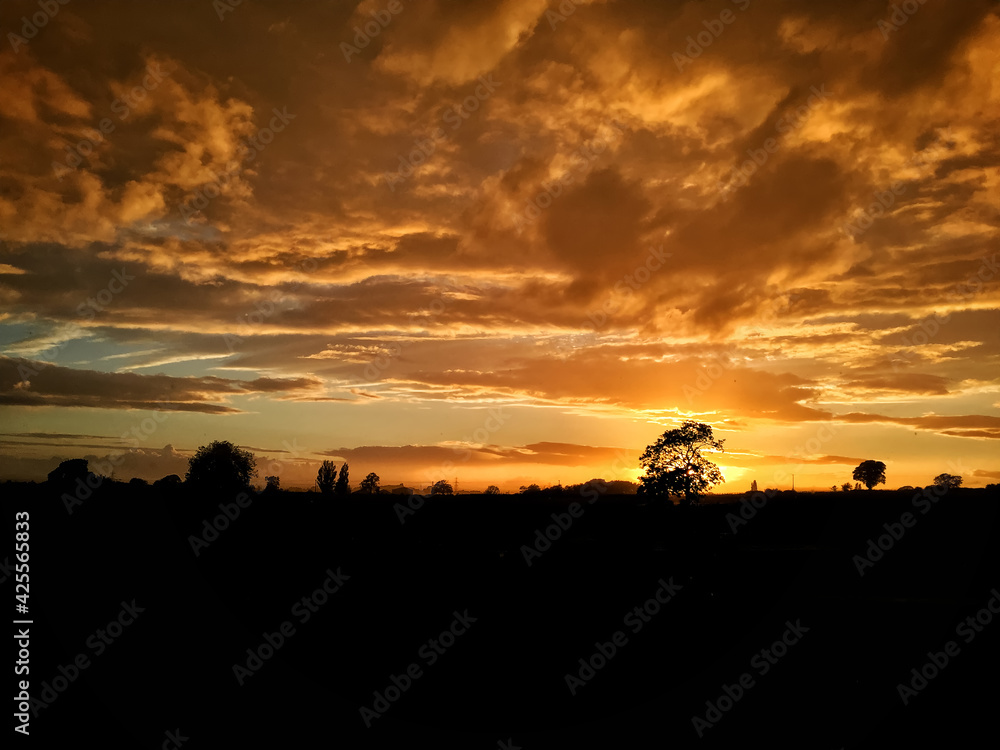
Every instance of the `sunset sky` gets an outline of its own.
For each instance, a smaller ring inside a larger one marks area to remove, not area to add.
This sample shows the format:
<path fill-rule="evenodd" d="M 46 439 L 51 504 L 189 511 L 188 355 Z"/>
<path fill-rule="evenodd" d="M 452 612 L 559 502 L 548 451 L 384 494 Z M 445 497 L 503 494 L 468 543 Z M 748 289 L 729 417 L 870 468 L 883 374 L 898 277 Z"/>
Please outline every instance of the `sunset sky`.
<path fill-rule="evenodd" d="M 458 478 L 460 490 L 637 477 L 642 448 L 687 417 L 710 423 L 727 450 L 715 456 L 733 493 L 750 487 L 824 488 L 845 482 L 865 458 L 886 462 L 888 488 L 929 484 L 938 473 L 960 474 L 974 488 L 1000 479 L 1000 5 L 986 0 L 850 1 L 483 0 L 138 3 L 56 0 L 0 4 L 0 479 L 41 479 L 63 459 L 125 452 L 115 477 L 181 475 L 197 446 L 225 439 L 255 451 L 263 475 L 278 473 L 284 486 L 309 486 L 321 460 L 348 461 L 353 485 L 374 470 L 386 485 Z"/>

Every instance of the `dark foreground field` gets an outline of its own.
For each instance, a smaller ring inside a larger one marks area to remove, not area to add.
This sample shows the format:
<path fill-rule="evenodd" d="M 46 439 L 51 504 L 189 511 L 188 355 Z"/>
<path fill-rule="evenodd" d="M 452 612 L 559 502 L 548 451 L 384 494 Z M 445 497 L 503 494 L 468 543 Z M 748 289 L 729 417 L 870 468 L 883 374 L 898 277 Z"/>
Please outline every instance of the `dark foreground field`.
<path fill-rule="evenodd" d="M 686 508 L 639 505 L 636 497 L 606 497 L 568 513 L 570 499 L 544 501 L 515 496 L 469 496 L 430 500 L 401 524 L 390 498 L 328 500 L 305 494 L 252 495 L 241 509 L 232 497 L 198 498 L 124 486 L 106 487 L 68 513 L 61 500 L 41 487 L 7 484 L 3 488 L 11 539 L 15 511 L 30 511 L 31 693 L 35 703 L 30 745 L 53 748 L 95 737 L 102 747 L 154 748 L 291 747 L 577 748 L 732 747 L 750 740 L 794 748 L 900 747 L 916 738 L 949 747 L 996 743 L 1000 650 L 1000 603 L 991 591 L 1000 586 L 999 498 L 977 490 L 952 492 L 935 504 L 916 504 L 911 493 L 788 494 L 768 500 L 745 524 L 733 525 L 738 504 Z M 861 576 L 855 558 L 887 532 L 884 523 L 899 536 Z M 14 604 L 13 543 L 6 544 L 3 594 Z M 523 552 L 548 527 L 555 541 L 528 565 Z M 191 539 L 214 520 L 225 528 L 194 552 Z M 911 669 L 931 676 L 904 704 L 897 685 L 921 686 Z M 929 651 L 944 667 L 927 667 Z"/>

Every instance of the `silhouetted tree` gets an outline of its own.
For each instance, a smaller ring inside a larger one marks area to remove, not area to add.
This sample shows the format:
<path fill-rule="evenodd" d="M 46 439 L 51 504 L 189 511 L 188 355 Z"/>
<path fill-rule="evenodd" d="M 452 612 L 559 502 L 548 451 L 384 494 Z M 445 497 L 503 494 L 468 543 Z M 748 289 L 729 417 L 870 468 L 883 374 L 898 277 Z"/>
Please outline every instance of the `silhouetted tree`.
<path fill-rule="evenodd" d="M 379 483 L 381 478 L 375 473 L 371 471 L 360 484 L 360 490 L 362 493 L 373 494 L 378 494 L 380 487 Z"/>
<path fill-rule="evenodd" d="M 175 474 L 171 474 L 154 481 L 153 486 L 155 488 L 176 488 L 182 484 L 181 478 Z"/>
<path fill-rule="evenodd" d="M 722 451 L 724 440 L 715 440 L 710 425 L 689 420 L 684 422 L 680 428 L 666 431 L 655 443 L 647 447 L 639 460 L 646 473 L 641 479 L 638 494 L 666 497 L 672 494 L 681 496 L 681 503 L 687 505 L 697 501 L 699 495 L 713 485 L 725 481 L 717 466 L 700 455 L 703 449 Z"/>
<path fill-rule="evenodd" d="M 47 475 L 48 482 L 61 486 L 71 485 L 78 480 L 86 482 L 91 473 L 88 469 L 88 461 L 85 459 L 71 459 L 62 462 L 53 470 Z"/>
<path fill-rule="evenodd" d="M 625 480 L 611 480 L 606 482 L 606 487 L 608 494 L 624 494 L 626 495 L 637 494 L 638 486 L 636 483 Z"/>
<path fill-rule="evenodd" d="M 134 477 L 129 480 L 128 485 L 135 487 L 141 487 L 148 486 L 149 483 L 145 479 L 138 477 Z"/>
<path fill-rule="evenodd" d="M 885 474 L 886 466 L 883 462 L 871 460 L 865 460 L 854 469 L 852 478 L 862 483 L 870 490 L 878 484 L 885 484 L 886 479 Z"/>
<path fill-rule="evenodd" d="M 316 483 L 320 491 L 324 495 L 328 495 L 333 494 L 335 488 L 337 473 L 334 461 L 324 460 L 318 472 Z"/>
<path fill-rule="evenodd" d="M 960 487 L 963 481 L 962 476 L 951 475 L 946 473 L 942 473 L 934 478 L 933 482 L 935 486 L 946 489 L 954 489 Z"/>
<path fill-rule="evenodd" d="M 254 455 L 249 451 L 241 449 L 227 441 L 215 441 L 206 446 L 200 446 L 193 457 L 189 461 L 189 467 L 185 480 L 194 487 L 209 490 L 227 492 L 250 488 L 251 479 L 257 475 L 256 460 Z"/>
<path fill-rule="evenodd" d="M 499 488 L 495 485 L 490 485 L 485 489 L 484 494 L 489 495 L 496 495 L 500 494 Z"/>
<path fill-rule="evenodd" d="M 266 482 L 264 490 L 266 492 L 276 492 L 280 491 L 280 478 L 275 475 L 265 477 L 265 482 Z"/>
<path fill-rule="evenodd" d="M 848 482 L 844 482 L 841 486 L 842 491 L 847 492 L 851 490 L 851 484 Z"/>
<path fill-rule="evenodd" d="M 341 468 L 335 486 L 335 493 L 338 495 L 345 496 L 350 494 L 349 471 L 348 465 L 345 461 Z"/>
<path fill-rule="evenodd" d="M 534 493 L 542 491 L 538 484 L 531 484 L 527 486 L 521 486 L 519 489 L 522 494 L 529 493 Z"/>
<path fill-rule="evenodd" d="M 440 480 L 432 485 L 431 492 L 432 495 L 453 495 L 453 488 L 451 484 L 444 480 Z"/>

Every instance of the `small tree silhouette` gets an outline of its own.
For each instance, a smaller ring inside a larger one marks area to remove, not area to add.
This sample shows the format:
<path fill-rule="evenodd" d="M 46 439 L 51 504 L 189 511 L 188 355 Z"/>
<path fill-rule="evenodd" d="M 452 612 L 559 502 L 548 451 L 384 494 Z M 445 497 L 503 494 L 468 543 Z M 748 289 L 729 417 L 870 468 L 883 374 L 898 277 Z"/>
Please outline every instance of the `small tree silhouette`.
<path fill-rule="evenodd" d="M 851 490 L 851 484 L 848 482 L 844 482 L 841 486 L 842 491 L 847 492 Z"/>
<path fill-rule="evenodd" d="M 951 475 L 946 473 L 942 473 L 934 478 L 933 482 L 935 486 L 950 490 L 960 487 L 963 481 L 962 476 Z"/>
<path fill-rule="evenodd" d="M 265 479 L 266 484 L 264 490 L 266 492 L 276 492 L 280 490 L 280 479 L 277 475 L 266 476 Z"/>
<path fill-rule="evenodd" d="M 360 491 L 369 494 L 379 494 L 379 487 L 380 477 L 375 473 L 371 471 L 360 484 Z"/>
<path fill-rule="evenodd" d="M 484 494 L 489 495 L 496 495 L 500 494 L 499 488 L 495 485 L 489 485 L 484 492 Z"/>
<path fill-rule="evenodd" d="M 885 484 L 886 480 L 885 474 L 886 466 L 883 462 L 871 460 L 864 461 L 855 468 L 852 477 L 856 481 L 861 482 L 870 490 L 878 484 Z"/>
<path fill-rule="evenodd" d="M 349 495 L 351 491 L 349 480 L 349 471 L 348 464 L 345 462 L 341 468 L 334 490 L 337 495 L 344 496 Z"/>
<path fill-rule="evenodd" d="M 329 495 L 333 494 L 335 486 L 337 473 L 334 461 L 324 460 L 318 472 L 316 483 L 320 491 L 324 495 Z"/>
<path fill-rule="evenodd" d="M 453 495 L 453 486 L 445 480 L 440 480 L 431 487 L 431 495 Z"/>

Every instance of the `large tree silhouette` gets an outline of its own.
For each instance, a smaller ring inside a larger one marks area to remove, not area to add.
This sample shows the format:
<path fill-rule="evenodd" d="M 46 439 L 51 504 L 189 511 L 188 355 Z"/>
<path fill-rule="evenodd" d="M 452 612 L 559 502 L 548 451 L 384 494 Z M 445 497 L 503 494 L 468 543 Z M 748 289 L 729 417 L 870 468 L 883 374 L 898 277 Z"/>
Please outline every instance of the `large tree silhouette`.
<path fill-rule="evenodd" d="M 872 460 L 865 460 L 854 469 L 852 478 L 857 481 L 863 483 L 870 491 L 876 484 L 885 484 L 886 480 L 885 474 L 886 466 L 883 462 Z"/>
<path fill-rule="evenodd" d="M 665 497 L 679 495 L 681 504 L 686 505 L 696 502 L 700 494 L 715 484 L 725 481 L 717 466 L 700 455 L 702 450 L 723 451 L 724 440 L 715 439 L 710 425 L 688 420 L 679 428 L 666 431 L 655 443 L 647 447 L 639 460 L 646 473 L 640 480 L 638 494 Z"/>
<path fill-rule="evenodd" d="M 255 457 L 250 451 L 244 450 L 227 441 L 215 441 L 206 446 L 200 446 L 190 460 L 186 480 L 192 487 L 215 491 L 237 491 L 249 488 L 251 481 L 257 474 L 256 461 Z"/>

